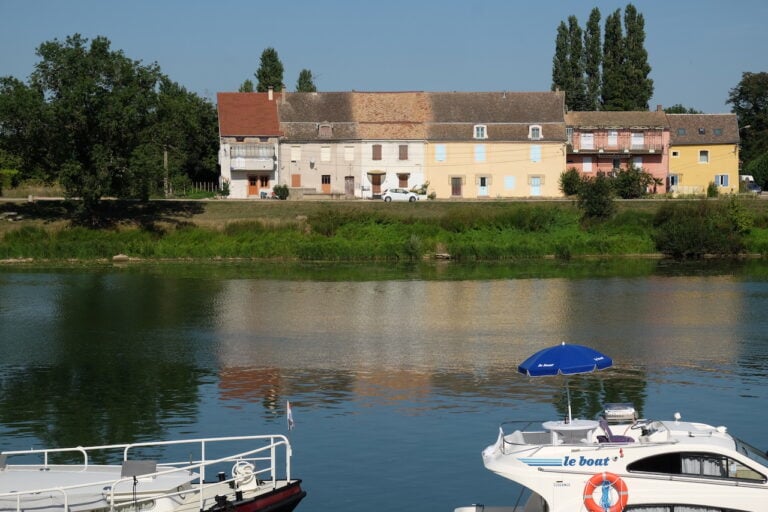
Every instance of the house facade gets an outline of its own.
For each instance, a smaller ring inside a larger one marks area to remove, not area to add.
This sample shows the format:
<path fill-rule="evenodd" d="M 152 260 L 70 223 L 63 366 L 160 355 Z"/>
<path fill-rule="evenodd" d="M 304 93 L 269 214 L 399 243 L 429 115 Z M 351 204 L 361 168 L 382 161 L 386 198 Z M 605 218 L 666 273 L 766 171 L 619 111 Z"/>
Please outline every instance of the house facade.
<path fill-rule="evenodd" d="M 564 93 L 558 92 L 511 93 L 507 92 L 484 93 L 430 93 L 432 116 L 429 126 L 426 155 L 426 178 L 437 198 L 502 198 L 553 197 L 562 195 L 559 189 L 559 176 L 564 171 L 565 157 Z"/>
<path fill-rule="evenodd" d="M 710 184 L 714 184 L 720 193 L 737 193 L 739 189 L 739 146 L 740 138 L 736 114 L 667 114 L 671 134 L 669 168 L 669 190 L 675 194 L 705 194 Z"/>
<path fill-rule="evenodd" d="M 661 184 L 656 186 L 653 192 L 662 193 L 667 191 L 667 181 L 670 135 L 669 124 L 665 113 L 660 107 L 655 111 L 638 111 L 622 112 L 604 111 L 570 112 L 565 115 L 567 135 L 567 148 L 566 169 L 575 168 L 582 174 L 588 176 L 601 172 L 608 173 L 616 169 L 625 169 L 633 166 L 639 168 L 652 175 Z"/>
<path fill-rule="evenodd" d="M 277 112 L 276 94 L 270 93 L 217 93 L 220 144 L 218 158 L 220 166 L 220 188 L 228 186 L 230 191 L 229 196 L 235 198 L 254 198 L 267 197 L 271 194 L 273 186 L 279 182 L 278 162 L 281 133 Z"/>

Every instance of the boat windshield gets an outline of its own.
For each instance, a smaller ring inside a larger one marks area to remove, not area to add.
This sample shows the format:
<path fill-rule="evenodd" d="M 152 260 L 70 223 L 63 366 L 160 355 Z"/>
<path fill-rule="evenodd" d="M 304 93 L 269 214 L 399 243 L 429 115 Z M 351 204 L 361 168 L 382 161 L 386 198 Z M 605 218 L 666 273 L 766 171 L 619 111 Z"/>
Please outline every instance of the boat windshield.
<path fill-rule="evenodd" d="M 735 447 L 738 452 L 748 457 L 752 460 L 757 462 L 764 467 L 768 468 L 768 455 L 764 452 L 744 442 L 739 439 L 735 438 Z"/>

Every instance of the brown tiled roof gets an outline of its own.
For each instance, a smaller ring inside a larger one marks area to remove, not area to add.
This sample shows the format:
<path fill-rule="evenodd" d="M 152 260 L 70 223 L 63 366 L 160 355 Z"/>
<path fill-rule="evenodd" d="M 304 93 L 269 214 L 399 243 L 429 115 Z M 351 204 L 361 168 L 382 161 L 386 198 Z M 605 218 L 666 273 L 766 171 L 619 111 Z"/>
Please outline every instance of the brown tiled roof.
<path fill-rule="evenodd" d="M 667 114 L 671 132 L 671 145 L 721 144 L 738 144 L 740 140 L 737 118 L 735 114 Z M 677 133 L 682 129 L 684 133 Z"/>
<path fill-rule="evenodd" d="M 519 123 L 534 124 L 563 122 L 564 108 L 564 94 L 559 92 L 435 92 L 429 94 L 432 103 L 433 121 L 437 123 L 467 123 L 480 124 L 503 123 Z"/>
<path fill-rule="evenodd" d="M 430 103 L 426 92 L 353 92 L 351 95 L 352 115 L 357 124 L 358 133 L 361 139 L 372 140 L 426 140 L 427 132 L 425 123 L 431 119 Z"/>
<path fill-rule="evenodd" d="M 303 140 L 319 140 L 319 124 L 331 124 L 331 136 L 321 140 L 349 140 L 358 138 L 356 127 L 353 121 L 349 92 L 336 92 L 316 93 L 286 93 L 278 105 L 278 113 L 281 127 L 287 139 L 296 141 Z"/>
<path fill-rule="evenodd" d="M 267 93 L 217 93 L 217 104 L 220 136 L 277 136 L 281 135 L 277 114 L 277 104 L 280 96 L 277 92 L 270 102 Z"/>
<path fill-rule="evenodd" d="M 599 129 L 612 128 L 668 128 L 669 126 L 665 112 L 659 110 L 655 111 L 578 111 L 568 112 L 565 116 L 565 121 L 567 126 L 571 127 Z"/>

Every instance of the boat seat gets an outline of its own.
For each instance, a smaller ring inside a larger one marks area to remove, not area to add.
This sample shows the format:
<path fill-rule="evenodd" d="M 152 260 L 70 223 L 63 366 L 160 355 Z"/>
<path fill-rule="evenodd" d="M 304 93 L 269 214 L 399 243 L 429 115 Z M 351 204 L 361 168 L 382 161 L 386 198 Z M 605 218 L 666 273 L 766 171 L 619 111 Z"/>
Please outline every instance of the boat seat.
<path fill-rule="evenodd" d="M 611 430 L 609 425 L 606 419 L 602 418 L 599 421 L 599 425 L 605 434 L 606 435 L 598 435 L 597 439 L 599 443 L 632 443 L 635 441 L 632 437 L 620 435 L 614 435 Z"/>

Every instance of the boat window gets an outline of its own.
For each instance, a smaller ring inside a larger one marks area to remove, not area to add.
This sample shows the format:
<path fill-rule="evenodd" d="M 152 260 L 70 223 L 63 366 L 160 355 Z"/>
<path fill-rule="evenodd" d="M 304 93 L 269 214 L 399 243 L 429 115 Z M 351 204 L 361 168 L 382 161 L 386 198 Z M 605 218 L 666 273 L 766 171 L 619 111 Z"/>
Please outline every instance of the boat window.
<path fill-rule="evenodd" d="M 768 457 L 765 452 L 762 451 L 735 437 L 735 448 L 737 452 L 744 455 L 763 466 L 768 467 Z"/>
<path fill-rule="evenodd" d="M 732 458 L 718 454 L 694 452 L 679 452 L 677 453 L 667 453 L 645 458 L 632 463 L 627 466 L 628 472 L 641 472 L 691 476 L 722 478 L 763 482 L 767 481 L 766 476 Z"/>
<path fill-rule="evenodd" d="M 656 504 L 652 505 L 628 505 L 624 508 L 624 512 L 742 512 L 735 509 L 716 507 L 692 505 L 685 505 L 677 504 L 673 505 L 661 504 Z"/>

